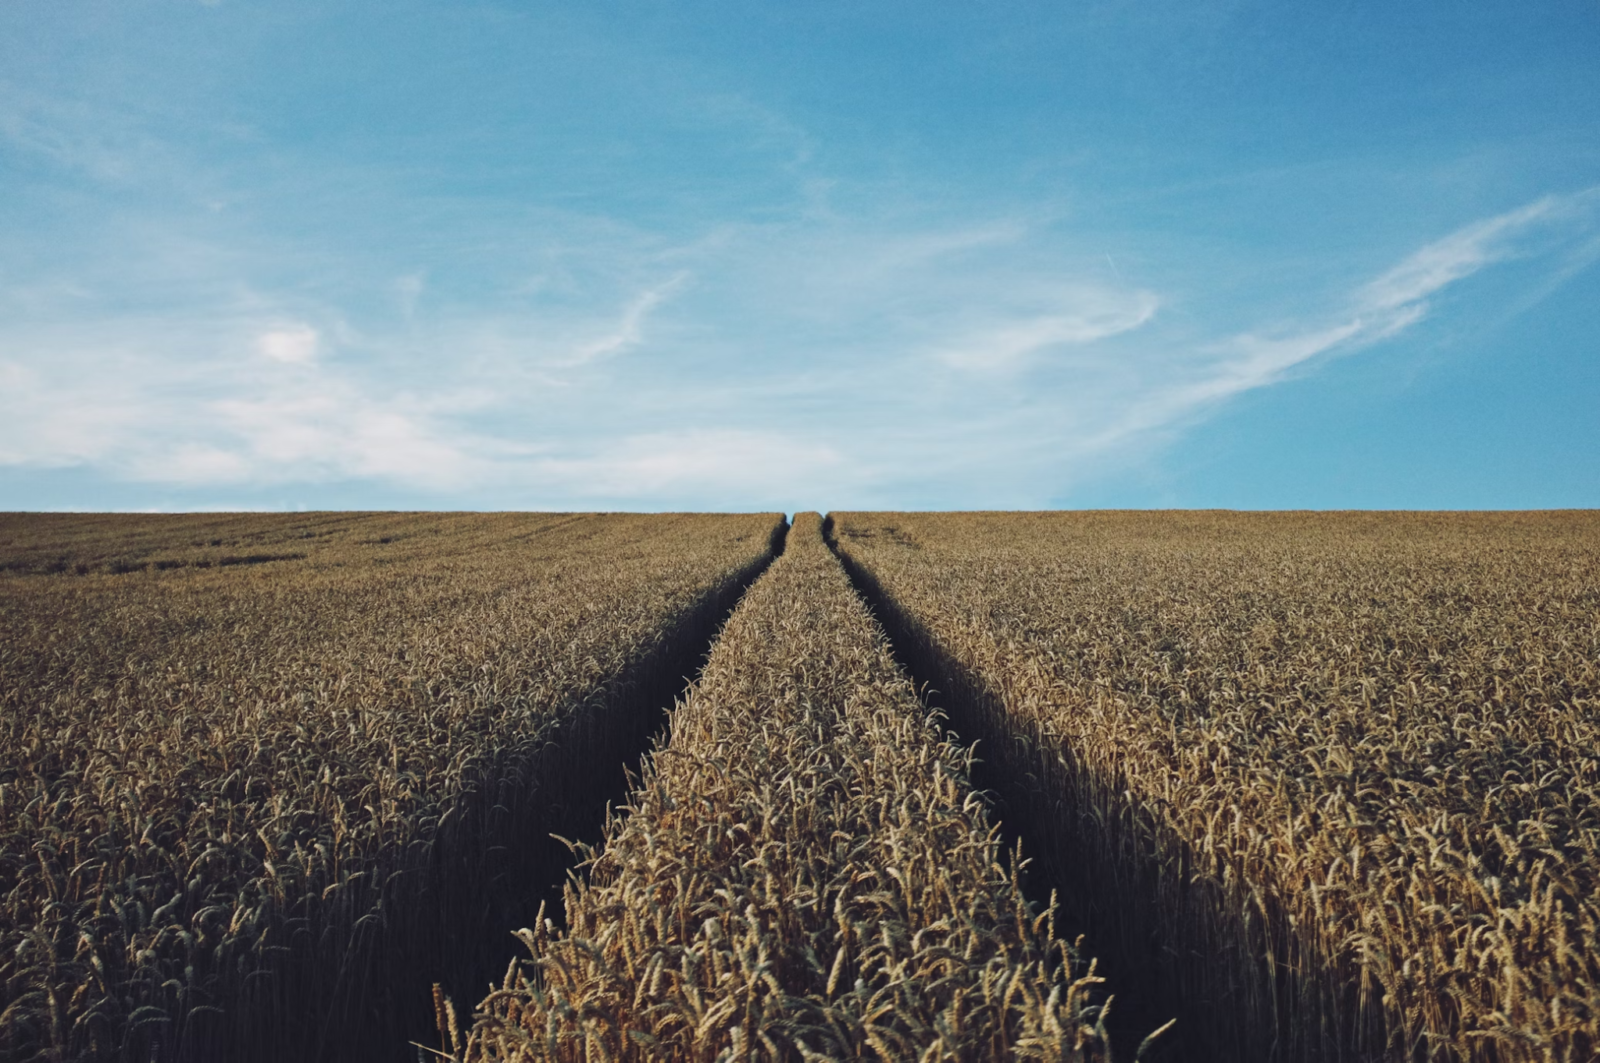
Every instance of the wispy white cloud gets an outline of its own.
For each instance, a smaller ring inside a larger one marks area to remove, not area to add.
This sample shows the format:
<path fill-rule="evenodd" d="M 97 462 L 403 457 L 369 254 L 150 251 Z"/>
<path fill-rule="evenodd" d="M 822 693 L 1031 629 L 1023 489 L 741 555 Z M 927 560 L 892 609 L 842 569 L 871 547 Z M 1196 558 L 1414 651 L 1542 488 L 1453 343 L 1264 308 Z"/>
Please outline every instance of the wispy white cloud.
<path fill-rule="evenodd" d="M 841 479 L 858 476 L 839 449 L 827 443 L 780 431 L 712 429 L 689 429 L 632 435 L 606 442 L 585 456 L 534 459 L 519 480 L 529 486 L 573 498 L 602 500 L 624 498 L 671 505 L 675 498 L 698 498 L 715 505 L 782 505 L 784 498 L 817 497 L 839 487 Z"/>
<path fill-rule="evenodd" d="M 440 426 L 430 405 L 405 395 L 374 399 L 340 382 L 322 381 L 314 388 L 288 390 L 266 398 L 221 400 L 211 405 L 221 437 L 234 445 L 206 450 L 220 460 L 186 466 L 187 475 L 212 472 L 222 477 L 221 482 L 348 479 L 369 478 L 433 489 L 465 488 L 477 484 L 485 471 L 482 462 L 467 449 L 472 442 L 455 427 Z M 138 469 L 146 478 L 173 479 L 182 474 L 171 471 L 164 463 Z"/>
<path fill-rule="evenodd" d="M 1064 296 L 1062 310 L 1016 320 L 1002 320 L 977 334 L 964 337 L 959 344 L 941 351 L 935 356 L 945 364 L 959 369 L 983 371 L 1013 371 L 1026 365 L 1033 356 L 1054 347 L 1084 345 L 1138 329 L 1153 318 L 1161 301 L 1154 293 L 1142 290 L 1079 289 Z"/>
<path fill-rule="evenodd" d="M 1520 251 L 1519 241 L 1540 224 L 1569 214 L 1571 208 L 1581 204 L 1590 192 L 1562 198 L 1548 196 L 1504 214 L 1472 224 L 1422 248 L 1360 290 L 1356 300 L 1356 311 L 1373 315 L 1395 312 L 1415 320 L 1407 311 L 1425 304 L 1426 299 L 1449 285 Z"/>
<path fill-rule="evenodd" d="M 558 365 L 569 366 L 578 365 L 625 352 L 638 346 L 643 341 L 645 320 L 654 310 L 687 282 L 689 273 L 679 272 L 666 282 L 646 289 L 630 301 L 613 327 L 600 336 L 578 343 L 568 356 L 557 360 Z"/>
<path fill-rule="evenodd" d="M 320 336 L 316 329 L 303 323 L 275 328 L 264 332 L 258 337 L 256 346 L 262 356 L 273 361 L 296 364 L 305 364 L 314 360 L 318 352 Z"/>
<path fill-rule="evenodd" d="M 1190 422 L 1197 413 L 1241 393 L 1269 386 L 1318 359 L 1353 352 L 1399 335 L 1426 318 L 1433 309 L 1431 301 L 1448 288 L 1498 263 L 1576 242 L 1586 243 L 1595 226 L 1600 187 L 1564 196 L 1548 196 L 1511 211 L 1466 226 L 1424 246 L 1350 294 L 1345 305 L 1311 327 L 1242 333 L 1202 345 L 1190 371 L 1130 397 L 1113 423 L 1083 438 L 1084 450 L 1091 452 L 1116 446 L 1142 434 L 1157 433 Z"/>
<path fill-rule="evenodd" d="M 110 341 L 97 348 L 90 359 L 67 347 L 61 335 L 40 336 L 31 349 L 13 349 L 11 344 L 0 345 L 0 464 L 51 467 L 110 462 L 149 426 L 174 413 L 158 396 L 144 391 L 149 379 L 143 372 L 143 359 Z"/>
<path fill-rule="evenodd" d="M 120 478 L 176 486 L 253 485 L 363 478 L 440 490 L 468 488 L 484 470 L 473 434 L 451 420 L 483 400 L 456 388 L 422 398 L 369 372 L 319 363 L 320 331 L 304 323 L 263 325 L 248 318 L 198 321 L 152 333 L 131 322 L 51 330 L 5 340 L 22 348 L 0 358 L 0 464 L 52 467 L 89 464 Z"/>
<path fill-rule="evenodd" d="M 1164 292 L 1108 276 L 1100 253 L 1052 257 L 1036 225 L 1016 218 L 944 225 L 841 218 L 724 227 L 678 243 L 611 237 L 604 256 L 570 232 L 579 252 L 551 251 L 547 284 L 516 287 L 499 303 L 462 303 L 424 286 L 424 269 L 385 271 L 365 312 L 249 284 L 229 302 L 224 285 L 206 291 L 218 304 L 145 319 L 111 314 L 67 324 L 52 315 L 82 317 L 83 297 L 11 298 L 23 320 L 0 325 L 0 465 L 87 465 L 119 478 L 190 491 L 356 481 L 453 504 L 671 508 L 785 504 L 915 506 L 953 497 L 969 505 L 1040 505 L 1075 477 L 1172 436 L 1238 394 L 1273 385 L 1324 359 L 1395 337 L 1436 311 L 1446 291 L 1499 262 L 1592 242 L 1594 193 L 1541 200 L 1431 242 L 1322 310 L 1246 330 L 1206 334 L 1202 292 Z M 597 256 L 577 270 L 560 265 L 582 254 Z"/>

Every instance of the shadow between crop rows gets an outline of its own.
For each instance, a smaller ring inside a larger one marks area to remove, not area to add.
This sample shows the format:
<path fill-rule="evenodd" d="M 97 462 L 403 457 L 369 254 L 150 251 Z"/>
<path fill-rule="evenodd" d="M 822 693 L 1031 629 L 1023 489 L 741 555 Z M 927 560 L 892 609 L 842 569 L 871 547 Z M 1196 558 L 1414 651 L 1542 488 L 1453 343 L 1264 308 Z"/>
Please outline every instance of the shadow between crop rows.
<path fill-rule="evenodd" d="M 1110 940 L 1097 940 L 1092 919 L 1076 897 L 1061 869 L 1073 858 L 1053 836 L 1033 807 L 1050 796 L 1037 793 L 1025 775 L 1009 771 L 983 754 L 985 742 L 994 748 L 1008 737 L 984 726 L 980 708 L 962 694 L 963 684 L 949 680 L 960 666 L 934 651 L 917 652 L 922 642 L 913 637 L 901 612 L 890 603 L 874 578 L 838 547 L 831 516 L 824 523 L 824 538 L 840 561 L 857 591 L 884 629 L 897 662 L 910 677 L 928 707 L 943 715 L 945 728 L 963 745 L 978 747 L 971 774 L 971 784 L 990 799 L 995 819 L 1010 852 L 1020 843 L 1029 865 L 1021 879 L 1026 896 L 1042 909 L 1055 891 L 1058 907 L 1058 932 L 1067 939 L 1084 934 L 1086 955 L 1098 959 L 1098 972 L 1108 979 L 1104 988 L 1115 997 L 1107 1024 L 1116 1061 L 1132 1060 L 1143 1037 L 1176 1015 L 1180 1022 L 1157 1040 L 1143 1058 L 1154 1063 L 1214 1063 L 1218 1057 L 1193 1034 L 1194 1023 L 1184 1023 L 1184 1003 L 1164 988 L 1161 973 L 1139 957 L 1118 954 Z"/>
<path fill-rule="evenodd" d="M 491 985 L 499 985 L 509 964 L 527 953 L 510 931 L 533 924 L 543 903 L 547 917 L 563 923 L 563 887 L 578 857 L 555 836 L 594 843 L 601 837 L 608 809 L 624 802 L 672 708 L 702 670 L 726 620 L 751 585 L 784 551 L 788 522 L 776 528 L 768 553 L 721 593 L 709 596 L 654 654 L 638 662 L 617 685 L 628 693 L 599 712 L 581 713 L 544 748 L 529 814 L 499 830 L 467 831 L 468 843 L 444 847 L 454 855 L 470 848 L 469 859 L 482 860 L 497 850 L 505 854 L 501 867 L 488 871 L 489 897 L 438 897 L 445 948 L 434 976 L 413 978 L 405 990 L 410 1030 L 393 1047 L 369 1057 L 382 1060 L 411 1059 L 411 1042 L 433 1044 L 438 1036 L 429 1018 L 432 981 L 439 981 L 464 1019 Z M 444 875 L 475 895 L 481 890 L 470 875 Z"/>
<path fill-rule="evenodd" d="M 295 992 L 297 965 L 319 961 L 304 953 L 290 956 L 231 1010 L 230 1029 L 209 1040 L 216 1051 L 184 1052 L 184 1058 L 397 1063 L 425 1055 L 414 1044 L 437 1045 L 431 987 L 438 982 L 464 1019 L 524 949 L 511 935 L 516 928 L 533 925 L 542 903 L 551 919 L 561 920 L 563 886 L 577 857 L 553 835 L 593 842 L 600 839 L 608 807 L 621 803 L 680 694 L 702 668 L 721 627 L 747 589 L 783 551 L 788 525 L 775 529 L 769 552 L 718 593 L 708 594 L 664 643 L 618 676 L 611 697 L 577 709 L 538 748 L 514 754 L 483 777 L 481 786 L 456 802 L 438 823 L 425 859 L 384 888 L 378 919 L 349 944 L 332 994 L 315 1000 Z"/>

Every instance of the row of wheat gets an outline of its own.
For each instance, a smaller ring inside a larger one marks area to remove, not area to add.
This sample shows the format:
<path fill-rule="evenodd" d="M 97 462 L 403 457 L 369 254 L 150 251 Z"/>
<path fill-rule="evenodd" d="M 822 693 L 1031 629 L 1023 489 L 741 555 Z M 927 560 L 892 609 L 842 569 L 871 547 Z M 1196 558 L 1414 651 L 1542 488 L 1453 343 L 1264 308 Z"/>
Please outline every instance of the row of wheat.
<path fill-rule="evenodd" d="M 943 690 L 962 737 L 978 739 L 1007 782 L 1008 814 L 1080 906 L 1093 946 L 1120 959 L 1113 976 L 1176 1001 L 1191 1040 L 1201 1034 L 1218 1058 L 1593 1062 L 1600 1052 L 1600 516 L 1590 513 L 1503 515 L 1038 514 L 1033 516 L 849 514 L 836 517 L 839 547 L 926 679 Z"/>
<path fill-rule="evenodd" d="M 670 739 L 656 750 L 627 807 L 608 824 L 605 843 L 567 889 L 565 929 L 543 920 L 521 934 L 533 958 L 508 970 L 502 988 L 484 1000 L 465 1038 L 442 1007 L 450 1054 L 469 1060 L 943 1060 L 1101 1058 L 1105 1041 L 1091 993 L 1098 980 L 1021 894 L 981 799 L 967 786 L 966 756 L 943 738 L 891 657 L 885 639 L 822 539 L 816 514 L 797 516 L 785 553 L 749 591 L 728 622 L 698 683 L 671 718 Z"/>
<path fill-rule="evenodd" d="M 10 1060 L 386 1059 L 432 1027 L 407 1028 L 434 981 L 482 988 L 505 964 L 503 928 L 531 918 L 542 889 L 557 897 L 569 856 L 546 837 L 551 830 L 599 829 L 607 796 L 624 794 L 623 758 L 642 750 L 727 608 L 771 555 L 781 516 L 322 515 L 228 517 L 0 517 L 0 876 L 0 1057 Z"/>

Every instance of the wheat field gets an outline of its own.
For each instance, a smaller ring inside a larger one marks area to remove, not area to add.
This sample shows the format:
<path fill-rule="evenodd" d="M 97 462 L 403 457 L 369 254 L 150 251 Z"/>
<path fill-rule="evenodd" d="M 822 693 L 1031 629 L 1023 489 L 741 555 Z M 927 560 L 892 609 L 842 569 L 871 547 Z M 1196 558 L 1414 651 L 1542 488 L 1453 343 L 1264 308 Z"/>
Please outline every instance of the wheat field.
<path fill-rule="evenodd" d="M 837 514 L 836 541 L 920 677 L 938 688 L 963 738 L 977 741 L 1006 781 L 1007 811 L 1065 893 L 1092 946 L 1115 956 L 1118 985 L 1172 1004 L 1191 1043 L 1220 1059 L 1592 1062 L 1600 1052 L 1600 514 L 1046 514 Z"/>
<path fill-rule="evenodd" d="M 641 751 L 729 605 L 771 555 L 782 517 L 515 515 L 286 514 L 206 517 L 0 516 L 0 1055 L 9 1061 L 409 1058 L 406 1040 L 431 1030 L 430 984 L 479 985 L 505 964 L 504 927 L 532 917 L 542 896 L 558 895 L 567 857 L 548 832 L 597 827 L 607 798 L 624 793 L 624 761 Z"/>
<path fill-rule="evenodd" d="M 22 1061 L 376 1060 L 567 1061 L 1073 1060 L 1166 1063 L 1591 1063 L 1600 1057 L 1600 513 L 1062 513 L 863 513 L 731 516 L 546 514 L 0 515 L 0 1059 Z"/>

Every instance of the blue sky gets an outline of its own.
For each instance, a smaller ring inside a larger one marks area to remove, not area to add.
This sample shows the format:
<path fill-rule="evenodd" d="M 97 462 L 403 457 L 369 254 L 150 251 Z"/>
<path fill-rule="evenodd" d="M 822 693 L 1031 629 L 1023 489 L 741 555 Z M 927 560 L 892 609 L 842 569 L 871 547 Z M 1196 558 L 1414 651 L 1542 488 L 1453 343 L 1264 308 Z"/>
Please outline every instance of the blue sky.
<path fill-rule="evenodd" d="M 0 12 L 0 509 L 423 508 L 731 509 L 1142 506 L 1510 508 L 1600 506 L 1600 3 L 1037 3 L 306 3 L 11 0 Z"/>

